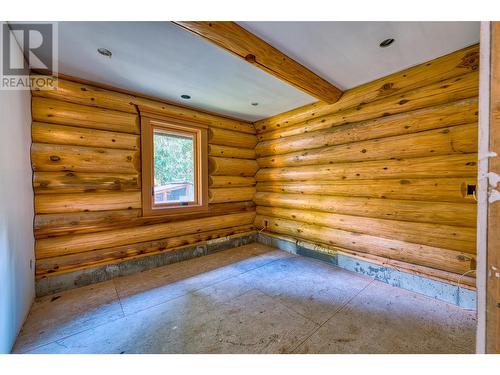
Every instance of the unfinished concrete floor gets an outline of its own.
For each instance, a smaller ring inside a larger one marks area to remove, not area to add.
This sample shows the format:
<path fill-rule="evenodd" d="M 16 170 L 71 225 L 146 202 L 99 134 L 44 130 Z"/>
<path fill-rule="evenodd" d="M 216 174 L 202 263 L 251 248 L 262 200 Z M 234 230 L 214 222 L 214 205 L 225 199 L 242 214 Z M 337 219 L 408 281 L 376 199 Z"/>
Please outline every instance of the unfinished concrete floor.
<path fill-rule="evenodd" d="M 29 353 L 474 353 L 475 313 L 376 281 L 313 259 L 297 256 L 259 244 L 252 244 L 210 255 L 43 298 L 36 301 L 18 338 L 14 353 Z"/>

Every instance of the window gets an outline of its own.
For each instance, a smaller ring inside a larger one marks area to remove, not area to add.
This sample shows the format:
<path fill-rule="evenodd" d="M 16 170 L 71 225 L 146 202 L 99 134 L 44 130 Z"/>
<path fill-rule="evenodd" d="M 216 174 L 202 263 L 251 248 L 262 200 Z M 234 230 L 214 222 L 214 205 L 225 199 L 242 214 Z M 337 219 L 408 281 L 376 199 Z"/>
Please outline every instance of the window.
<path fill-rule="evenodd" d="M 207 150 L 207 127 L 202 124 L 194 124 L 169 118 L 145 111 L 141 111 L 142 184 L 143 215 L 166 215 L 180 213 L 200 211 L 207 209 L 208 197 Z"/>

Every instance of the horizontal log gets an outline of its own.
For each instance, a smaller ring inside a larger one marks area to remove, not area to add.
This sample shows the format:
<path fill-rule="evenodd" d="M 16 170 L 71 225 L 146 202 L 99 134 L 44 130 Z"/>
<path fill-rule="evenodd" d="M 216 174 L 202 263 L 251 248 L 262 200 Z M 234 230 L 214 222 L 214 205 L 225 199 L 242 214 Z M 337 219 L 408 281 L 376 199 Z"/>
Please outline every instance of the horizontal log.
<path fill-rule="evenodd" d="M 477 176 L 477 153 L 452 155 L 407 159 L 357 162 L 326 165 L 260 169 L 255 176 L 257 181 L 287 181 L 328 180 L 371 179 L 375 176 L 379 179 L 391 179 L 398 178 L 402 179 L 423 178 L 472 177 Z"/>
<path fill-rule="evenodd" d="M 300 246 L 304 246 L 308 248 L 313 247 L 315 251 L 324 252 L 328 254 L 341 254 L 346 255 L 352 258 L 358 259 L 409 273 L 409 274 L 423 276 L 437 281 L 457 283 L 460 281 L 461 286 L 471 290 L 475 290 L 476 280 L 473 273 L 469 273 L 463 276 L 458 274 L 429 267 L 409 263 L 361 252 L 350 250 L 311 240 L 298 240 L 290 236 L 269 232 L 270 231 L 263 232 L 266 236 L 296 243 Z"/>
<path fill-rule="evenodd" d="M 382 138 L 340 145 L 324 147 L 316 149 L 285 154 L 269 156 L 257 159 L 260 168 L 326 164 L 361 161 L 424 157 L 477 152 L 477 123 L 425 131 L 413 134 Z"/>
<path fill-rule="evenodd" d="M 208 145 L 209 152 L 208 152 L 209 156 L 224 157 L 232 158 L 249 159 L 255 159 L 256 155 L 255 154 L 255 150 L 246 148 L 241 148 L 225 146 L 215 145 Z"/>
<path fill-rule="evenodd" d="M 140 150 L 140 137 L 137 135 L 117 132 L 103 131 L 99 130 L 45 123 L 33 122 L 32 127 L 32 142 L 39 143 L 43 143 L 67 145 L 94 147 L 110 148 L 115 149 Z"/>
<path fill-rule="evenodd" d="M 89 192 L 114 191 L 133 191 L 140 190 L 140 179 L 138 174 L 93 173 L 63 172 L 34 172 L 33 177 L 33 186 L 36 194 L 78 193 Z"/>
<path fill-rule="evenodd" d="M 228 175 L 249 177 L 253 177 L 258 169 L 258 165 L 255 160 L 235 159 L 229 158 L 209 157 L 209 172 L 211 176 L 223 175 L 227 176 Z"/>
<path fill-rule="evenodd" d="M 307 128 L 307 133 L 299 134 L 293 136 L 265 141 L 258 143 L 255 150 L 258 157 L 281 154 L 349 143 L 413 133 L 469 123 L 477 123 L 478 119 L 477 97 L 453 102 L 375 119 L 337 126 L 330 127 L 330 124 L 320 122 Z"/>
<path fill-rule="evenodd" d="M 474 228 L 469 228 L 453 226 L 410 222 L 336 214 L 317 211 L 258 206 L 256 211 L 258 215 L 297 221 L 358 233 L 362 233 L 385 238 L 455 250 L 472 254 L 476 254 L 476 232 Z"/>
<path fill-rule="evenodd" d="M 75 146 L 33 143 L 31 150 L 32 166 L 34 171 L 54 171 L 95 172 L 122 173 L 137 173 L 140 169 L 140 156 L 139 151 Z"/>
<path fill-rule="evenodd" d="M 32 94 L 37 97 L 43 97 L 78 104 L 127 112 L 137 114 L 136 106 L 141 106 L 160 113 L 164 115 L 190 121 L 201 122 L 214 127 L 238 131 L 251 134 L 255 134 L 255 130 L 252 124 L 242 121 L 232 119 L 204 112 L 186 107 L 134 95 L 129 93 L 119 92 L 114 90 L 101 88 L 94 85 L 81 83 L 59 78 L 57 90 L 43 90 L 33 89 Z"/>
<path fill-rule="evenodd" d="M 468 98 L 478 97 L 478 89 L 479 77 L 477 72 L 475 72 L 435 83 L 403 94 L 390 96 L 370 103 L 363 103 L 353 108 L 319 117 L 294 125 L 269 132 L 258 134 L 259 141 L 288 137 L 294 135 L 301 134 L 310 131 L 310 127 L 317 128 L 317 124 L 327 127 L 362 121 L 402 113 L 427 107 L 440 105 Z"/>
<path fill-rule="evenodd" d="M 232 187 L 230 188 L 213 188 L 209 189 L 209 203 L 219 203 L 234 202 L 251 201 L 255 193 L 255 187 Z"/>
<path fill-rule="evenodd" d="M 129 223 L 141 217 L 142 213 L 142 209 L 127 209 L 125 210 L 112 210 L 92 212 L 78 212 L 50 214 L 39 214 L 35 215 L 34 224 L 35 239 L 64 235 L 92 232 L 105 230 L 110 227 L 129 227 Z"/>
<path fill-rule="evenodd" d="M 39 278 L 61 274 L 108 264 L 120 262 L 172 251 L 196 244 L 203 244 L 207 241 L 223 237 L 230 237 L 234 238 L 251 233 L 253 230 L 253 224 L 234 227 L 170 238 L 155 241 L 145 242 L 117 247 L 104 249 L 37 260 L 36 265 L 36 277 Z"/>
<path fill-rule="evenodd" d="M 362 103 L 368 103 L 389 96 L 402 93 L 437 82 L 479 70 L 479 45 L 477 44 L 458 51 L 395 73 L 345 91 L 339 101 L 333 104 L 329 104 L 322 102 L 317 102 L 259 121 L 254 124 L 258 133 L 275 130 L 317 117 L 355 107 Z"/>
<path fill-rule="evenodd" d="M 256 182 L 255 177 L 227 176 L 209 176 L 209 186 L 213 188 L 225 187 L 244 186 L 255 186 Z"/>
<path fill-rule="evenodd" d="M 39 97 L 68 102 L 87 106 L 103 108 L 137 114 L 136 108 L 133 102 L 135 96 L 80 83 L 69 80 L 58 78 L 56 89 L 47 89 L 48 87 L 41 86 L 32 88 L 32 96 Z"/>
<path fill-rule="evenodd" d="M 145 226 L 113 230 L 94 233 L 47 238 L 36 241 L 35 252 L 37 259 L 41 259 L 64 255 L 77 253 L 99 249 L 155 240 L 180 236 L 202 232 L 251 224 L 255 217 L 255 212 L 245 212 L 213 217 Z"/>
<path fill-rule="evenodd" d="M 475 261 L 474 255 L 452 250 L 444 249 L 401 241 L 357 233 L 294 221 L 258 215 L 255 220 L 255 226 L 260 227 L 265 227 L 270 231 L 305 239 L 375 255 L 444 270 L 460 274 L 470 270 Z"/>
<path fill-rule="evenodd" d="M 467 185 L 477 186 L 477 178 L 468 177 L 466 178 L 447 178 L 421 179 L 349 180 L 323 181 L 277 182 L 259 182 L 257 185 L 257 192 L 271 192 L 280 193 L 347 196 L 380 198 L 408 200 L 414 200 L 469 203 L 475 204 L 475 200 L 473 195 L 467 195 Z"/>
<path fill-rule="evenodd" d="M 470 227 L 476 227 L 476 206 L 468 203 L 429 202 L 419 201 L 395 200 L 371 198 L 312 195 L 306 195 L 271 193 L 259 192 L 255 194 L 254 201 L 258 206 L 289 208 L 300 210 L 309 210 L 368 217 L 406 221 Z"/>
<path fill-rule="evenodd" d="M 75 212 L 90 211 L 119 210 L 126 209 L 141 208 L 141 192 L 108 192 L 102 193 L 97 193 L 43 194 L 35 195 L 35 214 Z"/>
<path fill-rule="evenodd" d="M 138 115 L 124 112 L 75 104 L 62 101 L 38 97 L 32 97 L 32 117 L 34 121 L 96 129 L 136 134 L 140 134 L 139 119 Z"/>
<path fill-rule="evenodd" d="M 209 144 L 234 147 L 241 148 L 253 149 L 257 143 L 257 138 L 255 135 L 249 134 L 228 130 L 216 128 L 209 128 Z"/>
<path fill-rule="evenodd" d="M 143 217 L 141 209 L 121 210 L 112 211 L 114 210 L 91 212 L 81 212 L 50 214 L 42 214 L 36 215 L 34 223 L 35 235 L 36 239 L 66 235 L 98 232 L 107 230 L 142 226 L 208 217 L 211 217 L 241 212 L 251 212 L 255 211 L 255 204 L 249 201 L 247 202 L 240 202 L 213 204 L 208 204 L 208 210 L 201 213 L 189 213 L 176 215 L 162 216 L 149 216 Z"/>

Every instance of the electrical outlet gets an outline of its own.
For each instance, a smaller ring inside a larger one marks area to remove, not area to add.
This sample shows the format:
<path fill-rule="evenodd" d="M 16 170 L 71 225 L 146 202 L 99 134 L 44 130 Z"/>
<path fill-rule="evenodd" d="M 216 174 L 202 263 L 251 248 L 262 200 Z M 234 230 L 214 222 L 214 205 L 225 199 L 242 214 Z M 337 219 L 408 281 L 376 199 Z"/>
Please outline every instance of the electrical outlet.
<path fill-rule="evenodd" d="M 466 193 L 467 196 L 475 196 L 476 192 L 476 185 L 472 184 L 467 184 Z"/>

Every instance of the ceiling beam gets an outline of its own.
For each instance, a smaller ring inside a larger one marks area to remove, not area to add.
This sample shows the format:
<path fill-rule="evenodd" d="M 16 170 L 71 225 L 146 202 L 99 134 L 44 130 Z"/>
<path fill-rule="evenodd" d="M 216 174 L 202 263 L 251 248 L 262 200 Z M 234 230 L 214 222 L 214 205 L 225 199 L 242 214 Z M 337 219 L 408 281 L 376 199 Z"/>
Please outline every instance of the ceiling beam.
<path fill-rule="evenodd" d="M 248 31 L 234 22 L 186 21 L 173 22 L 185 29 L 203 37 L 213 43 L 244 59 L 255 66 L 288 83 L 314 97 L 327 103 L 334 103 L 342 96 L 342 91 L 333 85 L 258 37 Z"/>

